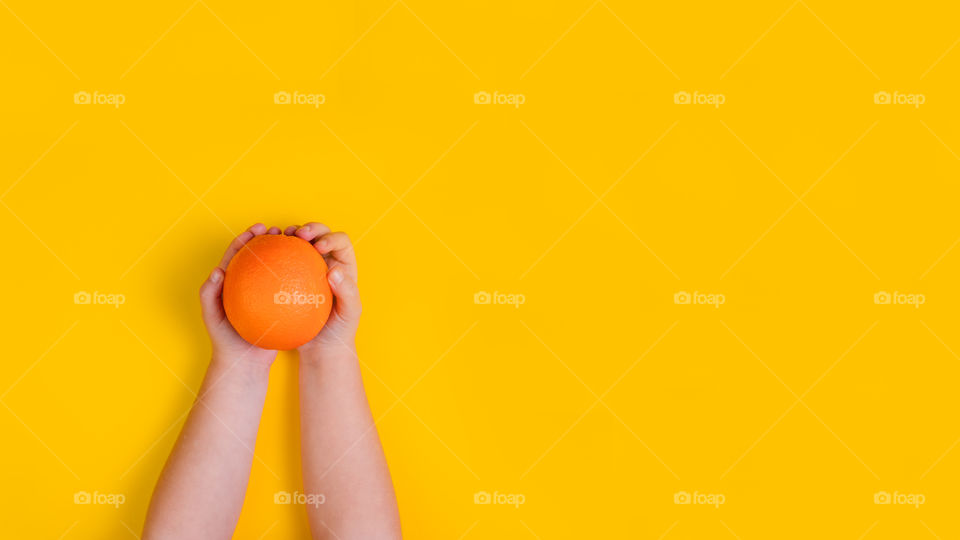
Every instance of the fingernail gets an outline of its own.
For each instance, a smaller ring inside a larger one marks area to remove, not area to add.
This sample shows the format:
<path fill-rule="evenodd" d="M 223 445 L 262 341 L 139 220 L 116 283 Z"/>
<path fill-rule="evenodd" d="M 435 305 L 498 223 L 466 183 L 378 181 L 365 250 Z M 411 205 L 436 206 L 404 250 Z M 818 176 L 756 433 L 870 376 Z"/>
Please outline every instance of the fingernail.
<path fill-rule="evenodd" d="M 210 277 L 211 282 L 215 283 L 215 284 L 220 282 L 222 278 L 222 274 L 219 268 L 216 268 L 211 272 Z"/>
<path fill-rule="evenodd" d="M 330 277 L 332 282 L 336 285 L 340 284 L 343 280 L 343 275 L 341 271 L 336 269 L 330 272 Z"/>

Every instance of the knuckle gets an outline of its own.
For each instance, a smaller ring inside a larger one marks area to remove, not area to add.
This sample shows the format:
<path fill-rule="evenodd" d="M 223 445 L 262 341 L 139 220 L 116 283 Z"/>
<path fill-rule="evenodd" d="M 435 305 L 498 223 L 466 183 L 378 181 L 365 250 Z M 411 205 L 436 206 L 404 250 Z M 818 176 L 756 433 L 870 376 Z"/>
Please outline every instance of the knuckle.
<path fill-rule="evenodd" d="M 342 231 L 338 231 L 330 234 L 330 238 L 334 244 L 338 245 L 340 248 L 345 249 L 352 247 L 351 239 L 347 233 Z"/>

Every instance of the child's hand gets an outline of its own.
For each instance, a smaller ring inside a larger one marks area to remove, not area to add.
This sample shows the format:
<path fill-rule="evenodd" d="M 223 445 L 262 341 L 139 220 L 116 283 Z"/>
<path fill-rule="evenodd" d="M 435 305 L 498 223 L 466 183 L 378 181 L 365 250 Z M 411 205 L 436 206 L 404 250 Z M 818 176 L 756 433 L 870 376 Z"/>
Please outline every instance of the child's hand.
<path fill-rule="evenodd" d="M 354 339 L 361 312 L 361 306 L 357 284 L 357 268 L 354 250 L 349 238 L 345 232 L 331 232 L 330 228 L 323 224 L 313 222 L 300 227 L 290 226 L 284 232 L 288 235 L 294 235 L 312 243 L 328 264 L 328 279 L 334 298 L 334 304 L 329 318 L 321 331 L 313 340 L 298 348 L 301 354 L 322 355 L 336 351 L 345 351 L 353 356 Z"/>
<path fill-rule="evenodd" d="M 252 226 L 233 240 L 227 249 L 220 263 L 211 273 L 200 289 L 200 296 L 203 319 L 212 343 L 214 359 L 232 363 L 240 361 L 250 361 L 269 366 L 276 357 L 277 351 L 259 348 L 246 342 L 234 329 L 226 317 L 222 302 L 223 281 L 228 264 L 247 242 L 256 236 L 264 234 L 280 234 L 280 229 L 274 226 L 268 231 L 265 225 L 259 223 Z"/>

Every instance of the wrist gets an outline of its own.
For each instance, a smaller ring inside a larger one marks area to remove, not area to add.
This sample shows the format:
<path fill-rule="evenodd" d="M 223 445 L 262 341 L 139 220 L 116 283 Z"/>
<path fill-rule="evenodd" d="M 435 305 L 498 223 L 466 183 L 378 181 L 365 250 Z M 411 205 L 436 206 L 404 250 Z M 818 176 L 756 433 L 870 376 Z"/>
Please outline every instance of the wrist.
<path fill-rule="evenodd" d="M 298 349 L 301 364 L 326 363 L 333 362 L 356 361 L 358 358 L 354 341 L 352 339 L 348 341 L 336 341 L 333 343 L 328 343 L 306 344 Z"/>
<path fill-rule="evenodd" d="M 233 373 L 253 379 L 268 379 L 271 363 L 262 362 L 236 355 L 231 355 L 214 352 L 211 358 L 209 369 L 226 373 L 227 372 Z"/>

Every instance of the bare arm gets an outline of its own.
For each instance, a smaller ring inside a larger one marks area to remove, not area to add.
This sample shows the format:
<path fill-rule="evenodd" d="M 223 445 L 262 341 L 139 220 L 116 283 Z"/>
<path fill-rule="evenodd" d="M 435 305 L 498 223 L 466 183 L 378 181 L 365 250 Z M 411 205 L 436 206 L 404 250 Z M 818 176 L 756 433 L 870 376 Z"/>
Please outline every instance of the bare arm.
<path fill-rule="evenodd" d="M 300 348 L 300 374 L 301 447 L 304 487 L 307 494 L 323 494 L 324 505 L 306 506 L 314 539 L 388 539 L 401 537 L 398 509 L 389 471 L 365 394 L 354 340 L 361 309 L 356 279 L 356 264 L 350 239 L 343 233 L 332 233 L 324 225 L 313 223 L 291 232 L 315 244 L 330 266 L 329 280 L 335 299 L 333 311 L 325 327 L 314 340 Z"/>
<path fill-rule="evenodd" d="M 221 296 L 225 267 L 236 252 L 254 236 L 268 231 L 259 223 L 233 241 L 219 266 L 215 268 L 200 290 L 203 318 L 213 345 L 213 355 L 200 391 L 155 489 L 146 518 L 144 540 L 231 539 L 239 518 L 249 478 L 257 432 L 267 389 L 268 373 L 276 353 L 249 345 L 232 329 L 223 312 Z M 279 228 L 269 232 L 279 234 Z"/>
<path fill-rule="evenodd" d="M 149 508 L 144 533 L 144 539 L 231 539 L 239 518 L 249 478 L 258 426 L 267 388 L 268 366 L 238 363 L 234 368 L 228 361 L 214 359 L 209 367 L 201 389 L 201 395 L 195 403 L 157 484 Z"/>

